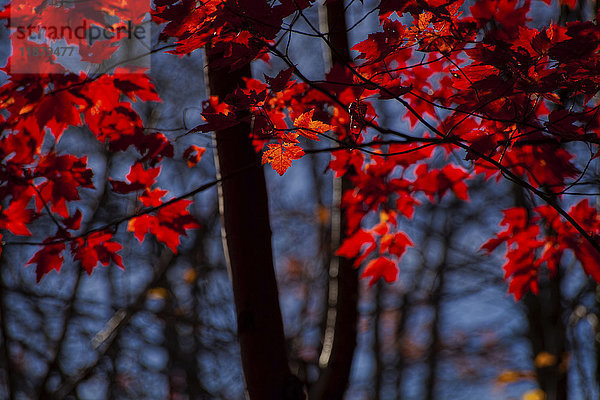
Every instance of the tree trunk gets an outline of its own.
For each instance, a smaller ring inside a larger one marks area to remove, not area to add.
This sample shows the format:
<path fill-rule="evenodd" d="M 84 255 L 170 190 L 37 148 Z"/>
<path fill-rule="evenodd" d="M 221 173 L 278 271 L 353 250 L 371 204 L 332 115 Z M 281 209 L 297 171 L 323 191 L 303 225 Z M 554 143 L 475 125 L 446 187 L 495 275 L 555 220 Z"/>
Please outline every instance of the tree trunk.
<path fill-rule="evenodd" d="M 567 386 L 566 351 L 566 328 L 562 316 L 563 310 L 560 303 L 562 297 L 560 288 L 561 282 L 561 271 L 559 270 L 556 276 L 550 278 L 544 277 L 540 284 L 539 295 L 527 294 L 523 300 L 527 310 L 530 337 L 534 360 L 538 359 L 536 370 L 537 379 L 541 389 L 545 392 L 547 400 L 566 400 L 568 395 Z M 545 362 L 541 362 L 540 354 L 546 354 L 554 359 Z"/>
<path fill-rule="evenodd" d="M 237 327 L 243 369 L 248 398 L 252 400 L 295 400 L 304 398 L 302 386 L 289 370 L 277 286 L 272 257 L 271 234 L 265 178 L 258 156 L 252 147 L 249 122 L 215 132 L 217 153 L 216 161 L 219 177 L 228 178 L 219 185 L 219 206 L 222 218 L 223 243 L 233 290 L 237 320 Z M 207 48 L 207 76 L 211 95 L 217 96 L 222 100 L 237 87 L 244 85 L 243 78 L 251 76 L 250 65 L 234 71 L 211 68 L 212 62 L 220 57 Z"/>
<path fill-rule="evenodd" d="M 436 391 L 438 384 L 440 364 L 442 339 L 441 334 L 442 300 L 442 296 L 445 289 L 445 282 L 446 278 L 448 253 L 450 250 L 452 233 L 452 229 L 444 228 L 444 247 L 442 251 L 442 260 L 436 269 L 435 273 L 434 284 L 430 297 L 430 304 L 433 311 L 433 319 L 431 325 L 431 337 L 426 362 L 428 366 L 428 374 L 425 380 L 425 400 L 434 400 L 436 397 Z"/>

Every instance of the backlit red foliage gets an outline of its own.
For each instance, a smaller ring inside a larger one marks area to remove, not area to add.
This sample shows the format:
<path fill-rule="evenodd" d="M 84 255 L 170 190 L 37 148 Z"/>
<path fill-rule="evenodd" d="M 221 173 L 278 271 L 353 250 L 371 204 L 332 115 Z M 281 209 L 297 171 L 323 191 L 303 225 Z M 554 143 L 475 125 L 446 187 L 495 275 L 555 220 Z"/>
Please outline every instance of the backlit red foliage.
<path fill-rule="evenodd" d="M 162 27 L 161 40 L 175 39 L 175 47 L 169 52 L 182 56 L 201 48 L 218 55 L 215 66 L 236 70 L 257 59 L 279 58 L 287 65 L 272 76 L 249 80 L 220 102 L 215 96 L 204 102 L 204 122 L 188 133 L 216 131 L 250 121 L 254 147 L 262 153 L 262 161 L 283 176 L 294 161 L 305 157 L 307 141 L 326 141 L 333 146 L 330 167 L 336 178 L 346 175 L 354 186 L 342 195 L 348 235 L 336 254 L 353 259 L 356 268 L 366 265 L 362 276 L 389 282 L 396 280 L 399 262 L 412 242 L 403 228 L 423 201 L 440 202 L 450 196 L 469 201 L 469 183 L 482 178 L 491 188 L 496 180 L 507 178 L 536 199 L 527 206 L 504 210 L 503 231 L 482 245 L 489 253 L 504 245 L 506 279 L 517 300 L 529 291 L 536 292 L 540 268 L 555 272 L 566 252 L 576 258 L 586 273 L 600 282 L 600 216 L 584 192 L 565 196 L 599 154 L 600 27 L 596 20 L 531 27 L 531 7 L 545 7 L 553 1 L 477 0 L 468 8 L 463 1 L 381 1 L 378 7 L 379 29 L 353 45 L 354 60 L 328 70 L 323 81 L 310 81 L 278 44 L 289 17 L 317 4 L 310 0 L 219 0 L 195 1 L 155 0 L 151 18 Z M 171 137 L 145 129 L 132 101 L 160 101 L 150 77 L 139 71 L 120 69 L 98 76 L 69 72 L 52 57 L 38 63 L 34 74 L 12 73 L 10 68 L 31 62 L 15 46 L 26 43 L 13 30 L 13 52 L 4 71 L 10 78 L 0 89 L 0 103 L 3 132 L 0 138 L 0 227 L 5 235 L 32 236 L 32 227 L 43 214 L 51 215 L 55 229 L 37 241 L 43 243 L 28 263 L 36 265 L 38 280 L 51 270 L 59 270 L 68 248 L 89 274 L 97 264 L 123 266 L 119 252 L 122 247 L 110 229 L 80 232 L 81 211 L 77 207 L 82 191 L 95 190 L 88 158 L 55 153 L 54 148 L 68 126 L 86 126 L 111 153 L 133 149 L 138 156 L 125 178 L 111 178 L 111 188 L 116 194 L 137 197 L 142 211 L 128 217 L 128 229 L 141 243 L 150 233 L 176 253 L 182 235 L 198 225 L 187 209 L 191 200 L 178 199 L 156 185 L 164 158 L 176 157 Z M 34 15 L 37 23 L 48 26 L 63 17 L 41 0 L 20 0 L 0 14 L 14 26 Z M 67 13 L 97 23 L 105 9 L 75 4 Z M 78 43 L 81 57 L 97 60 L 107 57 L 110 48 Z M 140 19 L 138 2 L 125 2 L 111 12 L 125 20 Z M 374 102 L 397 105 L 394 123 L 383 124 Z M 198 163 L 205 150 L 193 145 L 182 156 L 190 167 Z M 559 1 L 573 10 L 576 1 Z M 404 121 L 411 130 L 395 129 Z M 467 161 L 460 166 L 455 155 Z"/>

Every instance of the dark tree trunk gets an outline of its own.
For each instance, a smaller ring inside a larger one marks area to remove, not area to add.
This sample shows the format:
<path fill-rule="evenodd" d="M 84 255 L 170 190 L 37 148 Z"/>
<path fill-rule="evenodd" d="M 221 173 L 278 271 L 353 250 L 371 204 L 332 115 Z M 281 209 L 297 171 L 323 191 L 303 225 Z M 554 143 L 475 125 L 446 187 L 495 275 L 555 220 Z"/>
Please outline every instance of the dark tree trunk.
<path fill-rule="evenodd" d="M 442 340 L 441 335 L 442 298 L 446 278 L 448 253 L 450 249 L 452 233 L 451 229 L 445 229 L 444 238 L 443 259 L 436 269 L 436 276 L 430 299 L 430 304 L 433 311 L 433 319 L 431 325 L 431 337 L 426 362 L 428 366 L 428 374 L 425 383 L 425 400 L 434 400 L 436 397 L 436 391 L 438 384 Z"/>
<path fill-rule="evenodd" d="M 302 386 L 289 370 L 284 334 L 272 257 L 271 234 L 266 187 L 263 169 L 251 143 L 249 123 L 242 123 L 233 127 L 215 132 L 217 152 L 217 168 L 219 176 L 225 179 L 219 187 L 219 205 L 222 218 L 223 242 L 234 295 L 242 363 L 248 398 L 254 400 L 294 400 L 304 398 Z M 207 75 L 211 94 L 221 99 L 243 84 L 243 78 L 251 76 L 250 65 L 235 71 L 211 68 L 211 62 L 221 57 L 207 49 Z"/>
<path fill-rule="evenodd" d="M 527 309 L 530 337 L 534 359 L 538 358 L 536 369 L 537 379 L 540 387 L 546 394 L 546 400 L 564 400 L 568 399 L 567 386 L 566 349 L 566 328 L 562 317 L 561 292 L 560 287 L 561 279 L 560 270 L 555 277 L 543 279 L 540 283 L 540 290 L 537 296 L 529 294 L 524 297 L 524 303 Z M 542 363 L 540 355 L 546 353 L 553 357 Z"/>

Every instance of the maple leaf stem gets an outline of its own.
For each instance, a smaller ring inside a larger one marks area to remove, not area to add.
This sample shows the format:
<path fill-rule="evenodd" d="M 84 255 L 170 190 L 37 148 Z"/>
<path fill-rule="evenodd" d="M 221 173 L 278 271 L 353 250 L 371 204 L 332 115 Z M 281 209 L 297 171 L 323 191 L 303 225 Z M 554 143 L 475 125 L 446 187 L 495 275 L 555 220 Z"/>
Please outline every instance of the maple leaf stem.
<path fill-rule="evenodd" d="M 133 61 L 145 58 L 152 54 L 161 52 L 168 49 L 172 49 L 178 46 L 174 44 L 169 45 L 165 45 L 161 47 L 154 49 L 131 58 L 126 58 L 118 62 L 108 66 L 104 67 L 104 70 L 99 72 L 98 74 L 93 76 L 92 79 L 96 79 L 103 75 L 107 74 L 111 70 L 121 65 L 125 65 L 129 64 Z"/>

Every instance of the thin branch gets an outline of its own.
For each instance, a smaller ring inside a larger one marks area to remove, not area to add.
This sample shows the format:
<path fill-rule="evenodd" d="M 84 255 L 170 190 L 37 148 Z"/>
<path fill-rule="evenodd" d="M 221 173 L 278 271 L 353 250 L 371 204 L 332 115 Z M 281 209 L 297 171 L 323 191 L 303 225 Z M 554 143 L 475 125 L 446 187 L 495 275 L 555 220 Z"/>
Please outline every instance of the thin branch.
<path fill-rule="evenodd" d="M 106 231 L 110 229 L 114 230 L 123 223 L 140 216 L 152 213 L 189 197 L 191 197 L 212 187 L 234 176 L 251 168 L 253 165 L 249 165 L 219 179 L 216 179 L 182 195 L 176 197 L 158 206 L 150 207 L 145 208 L 133 214 L 127 215 L 114 220 L 104 225 L 91 229 L 79 234 L 71 236 L 67 238 L 44 242 L 18 241 L 7 241 L 2 243 L 3 246 L 14 245 L 29 245 L 44 246 L 64 243 L 83 238 L 95 232 L 99 232 Z"/>

